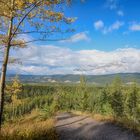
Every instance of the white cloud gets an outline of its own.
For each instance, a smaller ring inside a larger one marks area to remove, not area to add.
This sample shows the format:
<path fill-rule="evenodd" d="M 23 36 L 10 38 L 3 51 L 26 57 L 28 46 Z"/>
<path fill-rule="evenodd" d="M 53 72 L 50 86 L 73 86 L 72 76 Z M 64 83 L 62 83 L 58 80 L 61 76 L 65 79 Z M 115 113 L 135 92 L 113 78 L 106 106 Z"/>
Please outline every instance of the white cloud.
<path fill-rule="evenodd" d="M 132 23 L 129 28 L 129 30 L 134 31 L 140 31 L 140 23 Z"/>
<path fill-rule="evenodd" d="M 118 16 L 124 16 L 124 12 L 123 11 L 120 7 L 120 1 L 118 0 L 106 0 L 106 2 L 105 6 L 111 10 L 114 10 Z"/>
<path fill-rule="evenodd" d="M 99 20 L 95 22 L 94 25 L 94 26 L 96 30 L 101 29 L 104 27 L 104 24 L 102 20 Z"/>
<path fill-rule="evenodd" d="M 118 10 L 117 13 L 119 16 L 124 16 L 124 12 L 122 10 Z"/>
<path fill-rule="evenodd" d="M 96 50 L 86 50 L 74 51 L 68 48 L 63 48 L 56 46 L 51 45 L 47 46 L 33 46 L 26 49 L 15 50 L 17 55 L 14 56 L 22 59 L 23 65 L 9 65 L 8 70 L 10 72 L 20 73 L 25 74 L 71 74 L 77 74 L 81 73 L 81 71 L 85 72 L 85 74 L 106 74 L 124 72 L 140 72 L 140 49 L 129 48 L 119 49 L 112 51 L 108 52 Z"/>
<path fill-rule="evenodd" d="M 113 32 L 112 31 L 120 29 L 120 27 L 124 25 L 124 23 L 120 21 L 117 21 L 111 25 L 107 28 L 104 29 L 103 33 L 105 33 L 105 34 L 109 32 Z"/>
<path fill-rule="evenodd" d="M 88 35 L 88 33 L 86 30 L 85 32 L 81 32 L 76 34 L 72 36 L 68 39 L 63 41 L 59 41 L 63 43 L 65 42 L 69 42 L 73 43 L 81 41 L 89 41 L 90 39 Z"/>
<path fill-rule="evenodd" d="M 100 21 L 97 21 L 93 24 L 96 26 L 94 26 L 96 30 L 98 29 L 99 30 L 104 34 L 105 34 L 115 31 L 113 30 L 117 30 L 121 28 L 124 24 L 124 22 L 118 21 L 114 22 L 112 25 L 108 26 L 110 27 L 104 26 L 104 23 Z M 100 26 L 99 27 L 99 25 L 100 25 Z M 101 25 L 102 25 L 102 26 L 101 27 Z M 98 27 L 98 28 L 97 29 L 97 27 Z"/>
<path fill-rule="evenodd" d="M 106 0 L 106 7 L 110 9 L 111 10 L 117 9 L 118 5 L 118 1 L 116 0 Z"/>

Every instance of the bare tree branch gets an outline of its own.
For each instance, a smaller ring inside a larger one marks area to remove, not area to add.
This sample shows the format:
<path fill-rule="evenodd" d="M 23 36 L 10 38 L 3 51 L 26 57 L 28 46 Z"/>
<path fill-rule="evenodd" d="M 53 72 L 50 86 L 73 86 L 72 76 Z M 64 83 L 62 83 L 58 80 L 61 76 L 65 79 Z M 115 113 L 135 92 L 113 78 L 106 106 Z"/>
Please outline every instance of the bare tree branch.
<path fill-rule="evenodd" d="M 63 41 L 68 40 L 68 38 L 66 39 L 37 39 L 25 42 L 21 43 L 10 44 L 12 45 L 10 46 L 14 46 L 12 47 L 16 46 L 25 45 L 33 42 L 37 42 L 42 41 L 40 42 L 53 41 Z"/>
<path fill-rule="evenodd" d="M 17 27 L 14 32 L 11 38 L 11 41 L 13 37 L 17 31 L 24 20 L 34 9 L 35 7 L 36 9 L 36 6 L 43 0 L 36 2 L 33 6 L 23 17 L 17 26 Z"/>
<path fill-rule="evenodd" d="M 67 31 L 59 31 L 55 30 L 57 31 L 31 31 L 23 32 L 15 33 L 15 35 L 26 34 L 33 34 L 31 33 L 38 34 L 45 34 L 58 33 L 64 33 L 71 32 L 66 30 Z M 71 31 L 72 33 L 72 30 Z"/>
<path fill-rule="evenodd" d="M 28 31 L 26 32 L 22 32 L 16 33 L 16 35 L 23 34 L 33 34 L 31 33 L 38 34 L 47 34 L 55 32 L 59 32 L 57 31 L 47 31 L 49 32 L 41 31 Z"/>

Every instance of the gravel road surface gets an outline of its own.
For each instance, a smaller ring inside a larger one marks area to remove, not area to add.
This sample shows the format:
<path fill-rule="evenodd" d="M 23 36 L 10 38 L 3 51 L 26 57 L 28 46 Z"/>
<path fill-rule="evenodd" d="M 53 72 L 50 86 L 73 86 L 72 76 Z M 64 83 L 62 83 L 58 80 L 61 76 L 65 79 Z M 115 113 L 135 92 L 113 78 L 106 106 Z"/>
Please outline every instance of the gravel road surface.
<path fill-rule="evenodd" d="M 136 136 L 133 132 L 110 123 L 104 122 L 99 122 L 95 120 L 94 120 L 88 116 L 84 116 L 76 115 L 69 113 L 60 113 L 60 114 L 56 116 L 57 122 L 55 127 L 59 136 L 59 140 L 140 140 L 140 137 Z"/>

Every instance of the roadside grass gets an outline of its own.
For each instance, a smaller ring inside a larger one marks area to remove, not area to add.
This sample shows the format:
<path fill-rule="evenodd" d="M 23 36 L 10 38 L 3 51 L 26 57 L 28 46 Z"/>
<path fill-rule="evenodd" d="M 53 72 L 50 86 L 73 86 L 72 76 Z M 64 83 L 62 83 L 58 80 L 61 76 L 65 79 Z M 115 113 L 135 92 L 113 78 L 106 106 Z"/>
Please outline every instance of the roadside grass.
<path fill-rule="evenodd" d="M 57 133 L 55 131 L 54 126 L 55 120 L 52 118 L 44 120 L 46 119 L 43 119 L 43 121 L 40 117 L 40 111 L 38 110 L 33 110 L 31 113 L 31 114 L 26 115 L 19 119 L 15 120 L 11 121 L 13 122 L 8 122 L 4 124 L 1 131 L 0 140 L 57 140 Z"/>

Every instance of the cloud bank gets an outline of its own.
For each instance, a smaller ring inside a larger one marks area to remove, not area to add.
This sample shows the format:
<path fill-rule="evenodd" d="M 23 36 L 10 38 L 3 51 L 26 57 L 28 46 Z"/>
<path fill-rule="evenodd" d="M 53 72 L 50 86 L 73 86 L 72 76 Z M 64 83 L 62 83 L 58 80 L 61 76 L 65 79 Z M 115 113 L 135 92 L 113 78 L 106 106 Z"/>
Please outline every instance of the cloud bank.
<path fill-rule="evenodd" d="M 131 72 L 140 72 L 140 49 L 130 48 L 119 49 L 112 51 L 108 52 L 96 50 L 83 50 L 75 51 L 68 48 L 62 48 L 58 46 L 49 45 L 45 46 L 32 46 L 25 49 L 15 50 L 17 55 L 14 57 L 19 58 L 22 60 L 22 65 L 15 64 L 13 65 L 9 65 L 8 68 L 8 73 L 29 74 L 43 75 L 52 74 L 81 74 L 81 73 L 97 75 L 98 74 L 105 74 Z M 12 54 L 14 55 L 14 51 Z"/>

